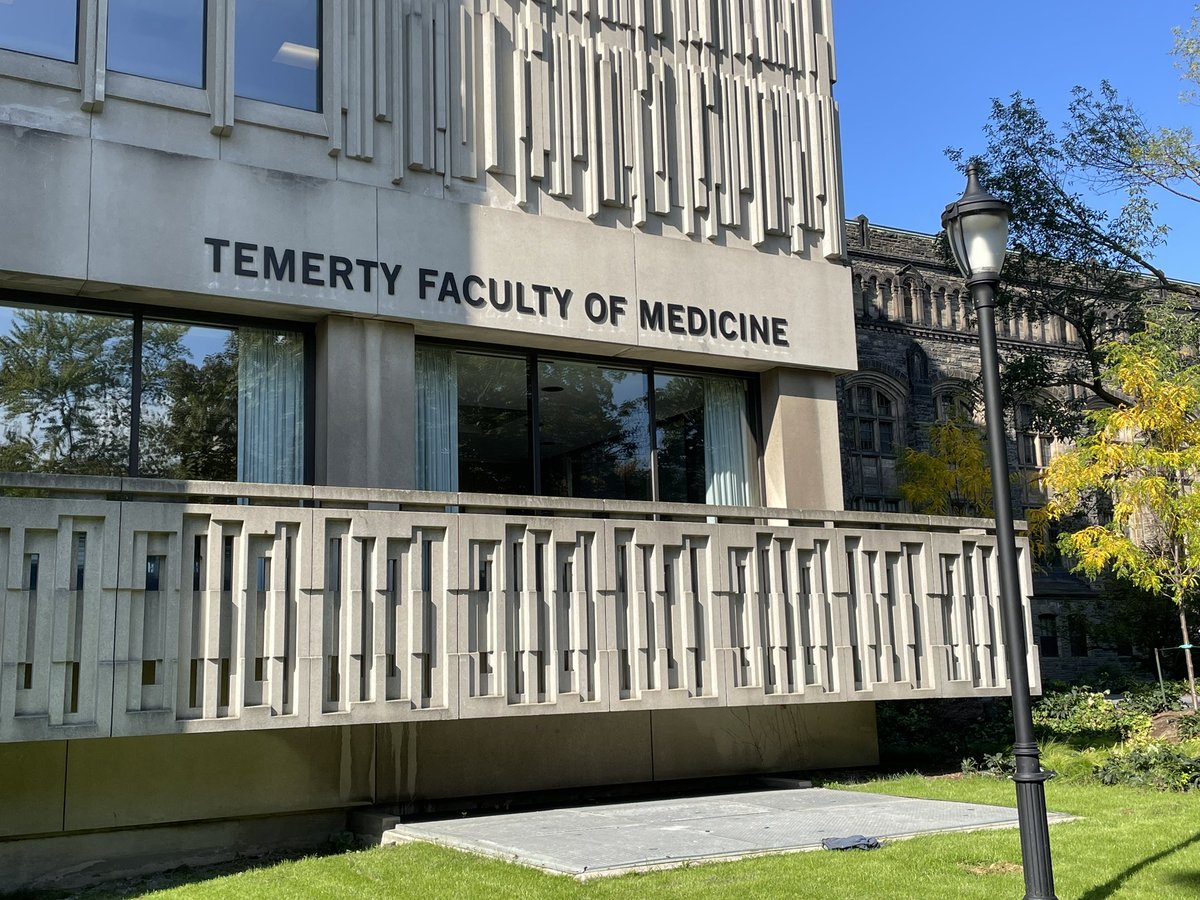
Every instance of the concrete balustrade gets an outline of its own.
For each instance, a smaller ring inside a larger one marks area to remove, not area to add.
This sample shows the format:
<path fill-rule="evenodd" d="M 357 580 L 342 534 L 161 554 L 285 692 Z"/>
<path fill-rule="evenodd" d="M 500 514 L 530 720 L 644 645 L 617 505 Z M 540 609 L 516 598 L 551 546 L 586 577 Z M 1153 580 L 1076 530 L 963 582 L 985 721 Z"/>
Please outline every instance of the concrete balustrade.
<path fill-rule="evenodd" d="M 0 742 L 643 710 L 672 710 L 1004 694 L 1007 681 L 999 614 L 994 537 L 986 522 L 912 516 L 337 488 L 0 475 L 0 568 L 4 590 L 0 619 Z M 1022 546 L 1023 596 L 1029 595 L 1027 548 Z M 1037 686 L 1036 648 L 1028 656 Z"/>

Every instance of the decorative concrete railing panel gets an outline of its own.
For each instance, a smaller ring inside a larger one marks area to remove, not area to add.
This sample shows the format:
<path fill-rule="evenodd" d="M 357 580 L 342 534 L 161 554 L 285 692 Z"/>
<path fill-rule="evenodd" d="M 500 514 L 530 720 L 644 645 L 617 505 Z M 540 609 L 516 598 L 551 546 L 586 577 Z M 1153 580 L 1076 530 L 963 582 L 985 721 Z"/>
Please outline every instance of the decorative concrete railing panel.
<path fill-rule="evenodd" d="M 0 741 L 562 713 L 1003 694 L 1007 683 L 993 535 L 984 522 L 907 516 L 345 489 L 0 475 L 0 686 Z M 1029 595 L 1027 549 L 1022 545 L 1023 595 Z M 1036 649 L 1029 649 L 1030 671 L 1037 686 Z"/>

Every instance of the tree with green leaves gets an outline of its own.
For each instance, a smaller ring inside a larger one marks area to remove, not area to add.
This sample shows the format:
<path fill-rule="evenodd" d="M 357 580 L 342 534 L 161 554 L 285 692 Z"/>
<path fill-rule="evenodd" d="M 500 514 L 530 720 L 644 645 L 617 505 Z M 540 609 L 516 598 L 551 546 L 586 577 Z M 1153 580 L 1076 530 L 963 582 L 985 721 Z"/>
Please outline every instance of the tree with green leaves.
<path fill-rule="evenodd" d="M 1107 81 L 1096 90 L 1075 87 L 1065 124 L 1056 128 L 1050 124 L 1034 100 L 1016 92 L 1007 101 L 993 100 L 990 120 L 983 130 L 987 145 L 978 157 L 985 187 L 1013 204 L 1010 240 L 999 297 L 1003 311 L 1067 324 L 1077 340 L 1080 354 L 1065 360 L 1041 352 L 1011 349 L 1005 354 L 1005 394 L 1035 399 L 1039 428 L 1072 438 L 1087 424 L 1083 411 L 1090 400 L 1116 405 L 1120 399 L 1103 379 L 1108 344 L 1143 327 L 1146 308 L 1167 292 L 1194 302 L 1200 298 L 1200 286 L 1174 281 L 1154 262 L 1154 253 L 1169 238 L 1169 229 L 1157 219 L 1156 199 L 1166 194 L 1200 202 L 1200 145 L 1189 127 L 1169 128 L 1151 124 Z M 1174 55 L 1184 81 L 1200 87 L 1200 20 L 1176 31 Z M 963 170 L 969 160 L 962 150 L 947 151 Z M 1116 200 L 1106 209 L 1100 198 Z"/>
<path fill-rule="evenodd" d="M 1193 318 L 1153 309 L 1145 329 L 1103 347 L 1106 363 L 1102 375 L 1117 403 L 1087 412 L 1091 427 L 1070 450 L 1053 458 L 1043 481 L 1051 494 L 1046 513 L 1053 519 L 1067 519 L 1095 493 L 1111 498 L 1111 517 L 1102 524 L 1093 523 L 1059 535 L 1059 547 L 1075 564 L 1075 569 L 1094 579 L 1109 572 L 1141 589 L 1170 598 L 1176 606 L 1193 706 L 1196 702 L 1195 675 L 1191 656 L 1187 608 L 1200 592 L 1200 406 L 1200 365 L 1194 357 L 1200 330 Z"/>
<path fill-rule="evenodd" d="M 900 462 L 900 493 L 916 512 L 934 515 L 988 517 L 993 516 L 991 475 L 984 438 L 977 426 L 967 420 L 952 418 L 932 425 L 929 430 L 930 447 L 929 451 L 904 448 Z"/>

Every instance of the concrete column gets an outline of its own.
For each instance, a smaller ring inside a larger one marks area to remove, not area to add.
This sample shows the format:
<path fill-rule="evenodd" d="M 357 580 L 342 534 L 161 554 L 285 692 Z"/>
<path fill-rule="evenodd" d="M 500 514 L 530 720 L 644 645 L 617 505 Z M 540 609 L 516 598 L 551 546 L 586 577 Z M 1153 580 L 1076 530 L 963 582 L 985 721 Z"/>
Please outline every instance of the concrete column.
<path fill-rule="evenodd" d="M 315 482 L 326 485 L 391 488 L 415 488 L 415 361 L 414 330 L 411 325 L 333 315 L 323 320 L 316 329 L 316 361 Z"/>
<path fill-rule="evenodd" d="M 764 501 L 771 506 L 817 509 L 840 510 L 844 508 L 835 376 L 827 373 L 779 368 L 763 373 L 761 380 L 762 418 L 764 429 Z"/>

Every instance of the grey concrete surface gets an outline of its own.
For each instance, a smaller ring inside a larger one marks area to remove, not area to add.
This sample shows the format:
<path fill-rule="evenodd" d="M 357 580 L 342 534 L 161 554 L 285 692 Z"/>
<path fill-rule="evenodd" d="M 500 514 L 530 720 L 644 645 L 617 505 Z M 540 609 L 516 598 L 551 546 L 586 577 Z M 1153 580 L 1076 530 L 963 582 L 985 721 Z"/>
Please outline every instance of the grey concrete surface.
<path fill-rule="evenodd" d="M 916 799 L 815 788 L 653 800 L 491 815 L 401 824 L 384 833 L 384 844 L 422 840 L 510 860 L 550 871 L 584 877 L 776 852 L 819 848 L 823 838 L 861 834 L 885 840 L 930 833 L 1017 826 L 1016 809 L 984 805 Z M 1051 813 L 1051 822 L 1070 820 L 1067 815 Z"/>

